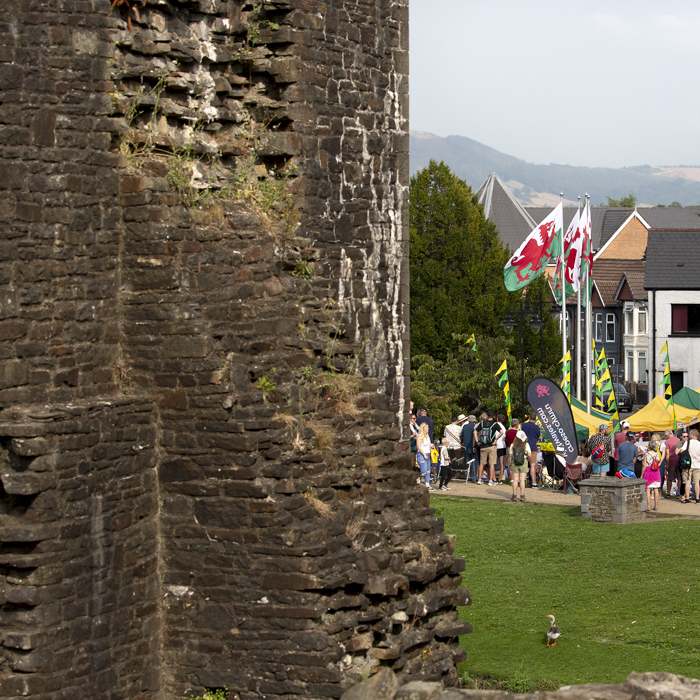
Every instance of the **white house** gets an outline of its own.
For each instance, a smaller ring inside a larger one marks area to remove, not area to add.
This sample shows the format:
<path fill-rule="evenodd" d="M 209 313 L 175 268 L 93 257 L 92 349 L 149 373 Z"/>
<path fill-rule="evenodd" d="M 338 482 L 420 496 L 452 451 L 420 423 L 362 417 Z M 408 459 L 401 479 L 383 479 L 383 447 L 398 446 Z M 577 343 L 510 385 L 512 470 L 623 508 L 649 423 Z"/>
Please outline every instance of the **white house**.
<path fill-rule="evenodd" d="M 649 230 L 644 287 L 649 295 L 649 341 L 650 399 L 657 395 L 662 395 L 664 390 L 659 384 L 663 378 L 664 366 L 661 350 L 667 342 L 671 376 L 671 382 L 674 393 L 684 386 L 694 389 L 700 388 L 700 230 L 655 230 Z"/>
<path fill-rule="evenodd" d="M 648 305 L 648 293 L 644 288 L 645 264 L 643 260 L 626 261 L 624 269 L 615 294 L 615 298 L 622 306 L 622 344 L 620 361 L 624 368 L 624 376 L 627 381 L 646 384 L 648 380 L 647 371 L 649 366 Z"/>

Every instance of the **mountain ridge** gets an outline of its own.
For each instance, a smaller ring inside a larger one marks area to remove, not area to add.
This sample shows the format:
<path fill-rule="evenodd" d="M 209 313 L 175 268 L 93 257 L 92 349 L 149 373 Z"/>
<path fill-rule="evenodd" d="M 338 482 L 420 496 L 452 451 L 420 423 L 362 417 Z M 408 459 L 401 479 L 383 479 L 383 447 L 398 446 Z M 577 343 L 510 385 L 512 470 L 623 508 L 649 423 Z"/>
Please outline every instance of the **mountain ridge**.
<path fill-rule="evenodd" d="M 411 175 L 428 165 L 430 160 L 444 161 L 452 171 L 467 182 L 474 191 L 478 190 L 491 172 L 495 172 L 513 191 L 515 197 L 524 205 L 545 206 L 558 203 L 560 191 L 565 193 L 565 203 L 576 203 L 578 195 L 591 194 L 593 205 L 606 204 L 608 196 L 616 200 L 633 192 L 640 206 L 669 205 L 674 202 L 687 206 L 700 204 L 700 167 L 683 165 L 669 166 L 638 165 L 621 168 L 596 168 L 558 164 L 534 164 L 504 153 L 470 138 L 457 135 L 442 137 L 427 132 L 410 131 L 410 169 Z"/>

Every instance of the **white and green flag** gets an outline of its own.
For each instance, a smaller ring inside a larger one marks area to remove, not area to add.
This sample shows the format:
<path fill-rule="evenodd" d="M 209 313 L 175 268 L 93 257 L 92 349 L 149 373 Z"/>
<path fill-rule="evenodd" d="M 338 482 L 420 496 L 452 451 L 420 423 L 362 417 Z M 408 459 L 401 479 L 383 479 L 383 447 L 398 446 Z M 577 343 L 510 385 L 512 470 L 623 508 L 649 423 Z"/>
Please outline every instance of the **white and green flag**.
<path fill-rule="evenodd" d="M 550 259 L 561 255 L 563 232 L 563 206 L 561 201 L 550 214 L 534 229 L 504 267 L 504 279 L 506 288 L 511 292 L 526 286 L 543 273 Z"/>

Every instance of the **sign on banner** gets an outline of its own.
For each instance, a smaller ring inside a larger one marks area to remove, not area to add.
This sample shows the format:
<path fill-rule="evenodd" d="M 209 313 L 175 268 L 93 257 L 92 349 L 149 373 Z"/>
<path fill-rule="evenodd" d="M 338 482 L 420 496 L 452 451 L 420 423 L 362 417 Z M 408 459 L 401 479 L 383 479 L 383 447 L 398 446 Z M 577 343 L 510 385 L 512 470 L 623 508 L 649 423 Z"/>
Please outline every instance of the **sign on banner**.
<path fill-rule="evenodd" d="M 578 455 L 578 449 L 575 424 L 570 404 L 561 388 L 553 381 L 544 377 L 537 377 L 528 384 L 527 391 L 527 399 L 535 412 L 543 428 L 549 436 L 551 441 L 557 452 L 563 455 L 568 463 L 573 463 Z"/>

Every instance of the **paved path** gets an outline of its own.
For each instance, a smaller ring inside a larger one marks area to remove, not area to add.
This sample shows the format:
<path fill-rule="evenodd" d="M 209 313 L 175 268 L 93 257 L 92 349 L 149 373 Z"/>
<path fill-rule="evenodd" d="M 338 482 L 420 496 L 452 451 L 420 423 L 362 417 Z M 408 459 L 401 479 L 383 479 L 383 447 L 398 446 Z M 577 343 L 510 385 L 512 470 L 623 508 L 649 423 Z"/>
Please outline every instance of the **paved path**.
<path fill-rule="evenodd" d="M 430 495 L 436 499 L 448 497 L 463 496 L 496 500 L 512 503 L 511 499 L 512 491 L 510 484 L 499 486 L 478 485 L 471 483 L 460 482 L 451 482 L 449 491 L 435 491 Z M 538 489 L 526 488 L 526 502 L 574 506 L 580 506 L 580 495 L 567 495 L 559 491 L 552 491 L 548 489 Z M 694 503 L 682 504 L 675 498 L 670 499 L 660 498 L 658 511 L 654 512 L 647 511 L 650 518 L 657 514 L 664 515 L 678 515 L 696 517 L 700 517 L 700 505 Z"/>

